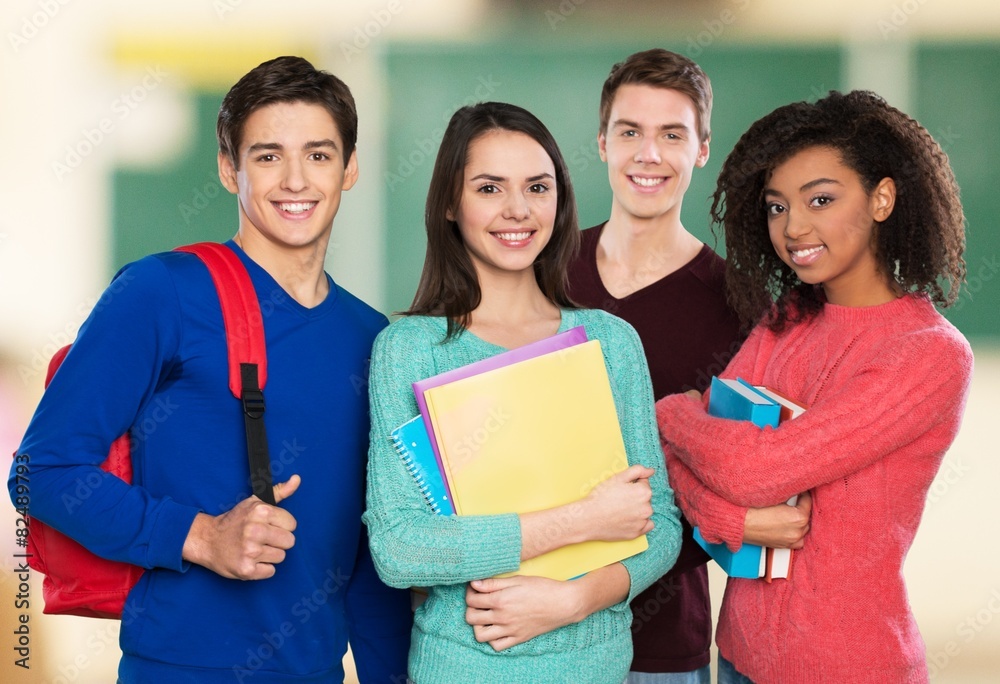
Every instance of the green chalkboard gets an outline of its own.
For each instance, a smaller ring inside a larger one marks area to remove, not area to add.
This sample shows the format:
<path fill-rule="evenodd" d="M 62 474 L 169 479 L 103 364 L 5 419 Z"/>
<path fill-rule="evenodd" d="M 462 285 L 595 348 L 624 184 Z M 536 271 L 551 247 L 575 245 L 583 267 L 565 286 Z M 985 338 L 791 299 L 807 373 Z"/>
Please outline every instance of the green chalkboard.
<path fill-rule="evenodd" d="M 612 65 L 648 45 L 600 43 L 581 46 L 552 46 L 540 41 L 541 45 L 481 44 L 456 46 L 394 45 L 386 53 L 389 101 L 387 129 L 389 133 L 385 174 L 388 272 L 386 287 L 388 309 L 396 311 L 409 306 L 421 270 L 425 247 L 423 220 L 425 197 L 435 153 L 449 117 L 461 105 L 484 100 L 506 101 L 528 108 L 552 130 L 567 161 L 578 199 L 581 228 L 606 220 L 611 202 L 606 167 L 598 158 L 596 142 L 600 89 Z M 755 120 L 779 105 L 795 100 L 815 98 L 839 86 L 841 54 L 837 47 L 726 47 L 714 45 L 694 56 L 713 81 L 714 97 L 712 157 L 704 169 L 696 172 L 683 206 L 684 225 L 701 238 L 715 244 L 707 226 L 709 200 L 721 162 L 741 133 Z M 683 52 L 692 45 L 663 43 L 663 47 Z"/>
<path fill-rule="evenodd" d="M 916 51 L 915 105 L 917 118 L 939 142 L 949 157 L 962 193 L 962 200 L 968 223 L 966 259 L 968 271 L 967 281 L 956 304 L 946 312 L 947 317 L 969 337 L 1000 337 L 1000 232 L 996 227 L 1000 209 L 1000 195 L 996 187 L 996 156 L 1000 150 L 1000 83 L 996 77 L 1000 72 L 1000 46 L 992 45 L 922 45 Z"/>

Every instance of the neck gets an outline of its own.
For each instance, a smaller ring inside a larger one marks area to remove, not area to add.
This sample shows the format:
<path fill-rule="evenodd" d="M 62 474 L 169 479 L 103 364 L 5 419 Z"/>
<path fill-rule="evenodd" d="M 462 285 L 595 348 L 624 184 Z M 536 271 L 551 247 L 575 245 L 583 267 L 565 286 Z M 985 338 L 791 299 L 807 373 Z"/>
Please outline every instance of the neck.
<path fill-rule="evenodd" d="M 597 254 L 598 269 L 606 288 L 613 295 L 620 298 L 659 280 L 689 263 L 701 251 L 702 243 L 685 229 L 676 215 L 667 215 L 653 219 L 645 219 L 614 212 L 601 233 Z"/>
<path fill-rule="evenodd" d="M 329 292 L 329 286 L 324 269 L 324 261 L 329 235 L 301 248 L 293 248 L 273 242 L 255 231 L 241 229 L 233 239 L 249 257 L 271 275 L 280 286 L 298 303 L 308 308 L 316 306 L 324 301 Z"/>
<path fill-rule="evenodd" d="M 841 306 L 852 307 L 859 307 L 874 306 L 890 302 L 902 296 L 904 292 L 894 280 L 881 272 L 875 276 L 864 278 L 856 278 L 849 282 L 831 282 L 823 284 L 824 295 L 828 303 Z"/>
<path fill-rule="evenodd" d="M 558 307 L 545 297 L 535 280 L 533 271 L 529 270 L 516 274 L 487 274 L 478 268 L 482 295 L 479 306 L 472 312 L 469 331 L 487 341 L 506 348 L 515 348 L 551 335 L 557 331 L 561 320 L 561 313 Z"/>

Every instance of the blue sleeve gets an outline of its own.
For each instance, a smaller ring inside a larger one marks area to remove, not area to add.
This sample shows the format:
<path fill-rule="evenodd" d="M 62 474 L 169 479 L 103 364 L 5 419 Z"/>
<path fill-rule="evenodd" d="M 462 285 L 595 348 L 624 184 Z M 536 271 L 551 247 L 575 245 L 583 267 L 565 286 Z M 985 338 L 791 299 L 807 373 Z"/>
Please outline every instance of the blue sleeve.
<path fill-rule="evenodd" d="M 99 469 L 114 439 L 126 433 L 171 367 L 180 344 L 182 326 L 176 292 L 166 267 L 158 258 L 148 257 L 122 270 L 111 283 L 81 329 L 77 339 L 42 398 L 17 453 L 29 464 L 30 500 L 28 513 L 74 539 L 99 556 L 145 567 L 187 568 L 181 557 L 182 546 L 198 509 L 178 504 L 167 497 L 157 498 L 141 487 L 129 485 Z M 14 477 L 7 482 L 14 499 Z"/>
<path fill-rule="evenodd" d="M 346 600 L 350 645 L 360 684 L 404 684 L 407 680 L 407 663 L 413 615 L 411 610 L 409 590 L 389 588 L 379 579 L 370 554 L 366 529 L 362 526 L 356 565 L 347 589 Z"/>

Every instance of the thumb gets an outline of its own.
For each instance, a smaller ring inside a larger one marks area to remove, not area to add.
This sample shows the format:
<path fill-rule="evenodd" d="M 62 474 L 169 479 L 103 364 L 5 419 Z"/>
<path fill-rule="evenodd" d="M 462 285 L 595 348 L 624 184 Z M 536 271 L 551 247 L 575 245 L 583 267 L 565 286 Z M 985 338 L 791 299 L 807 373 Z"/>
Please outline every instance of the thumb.
<path fill-rule="evenodd" d="M 293 495 L 301 483 L 301 477 L 295 473 L 285 482 L 275 484 L 273 488 L 275 500 L 277 504 Z"/>
<path fill-rule="evenodd" d="M 627 470 L 622 472 L 621 476 L 628 482 L 633 482 L 642 479 L 647 479 L 653 476 L 656 471 L 640 464 L 630 466 Z"/>
<path fill-rule="evenodd" d="M 799 495 L 799 496 L 795 506 L 808 516 L 811 511 L 812 505 L 812 499 L 811 495 L 808 491 Z"/>
<path fill-rule="evenodd" d="M 469 584 L 476 592 L 483 593 L 490 593 L 503 589 L 510 582 L 506 582 L 501 578 L 485 578 L 487 579 L 474 580 Z"/>

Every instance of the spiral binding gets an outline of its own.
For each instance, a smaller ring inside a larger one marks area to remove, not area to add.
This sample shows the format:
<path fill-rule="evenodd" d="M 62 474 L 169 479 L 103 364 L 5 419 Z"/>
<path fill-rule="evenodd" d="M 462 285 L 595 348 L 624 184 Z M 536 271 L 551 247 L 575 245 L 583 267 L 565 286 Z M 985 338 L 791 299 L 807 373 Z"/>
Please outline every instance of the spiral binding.
<path fill-rule="evenodd" d="M 424 498 L 435 514 L 441 514 L 440 505 L 434 497 L 426 480 L 419 471 L 411 453 L 401 438 L 397 435 L 393 435 L 392 438 L 396 452 L 400 455 L 407 470 L 413 478 L 421 492 Z M 416 443 L 411 444 L 415 447 Z"/>

